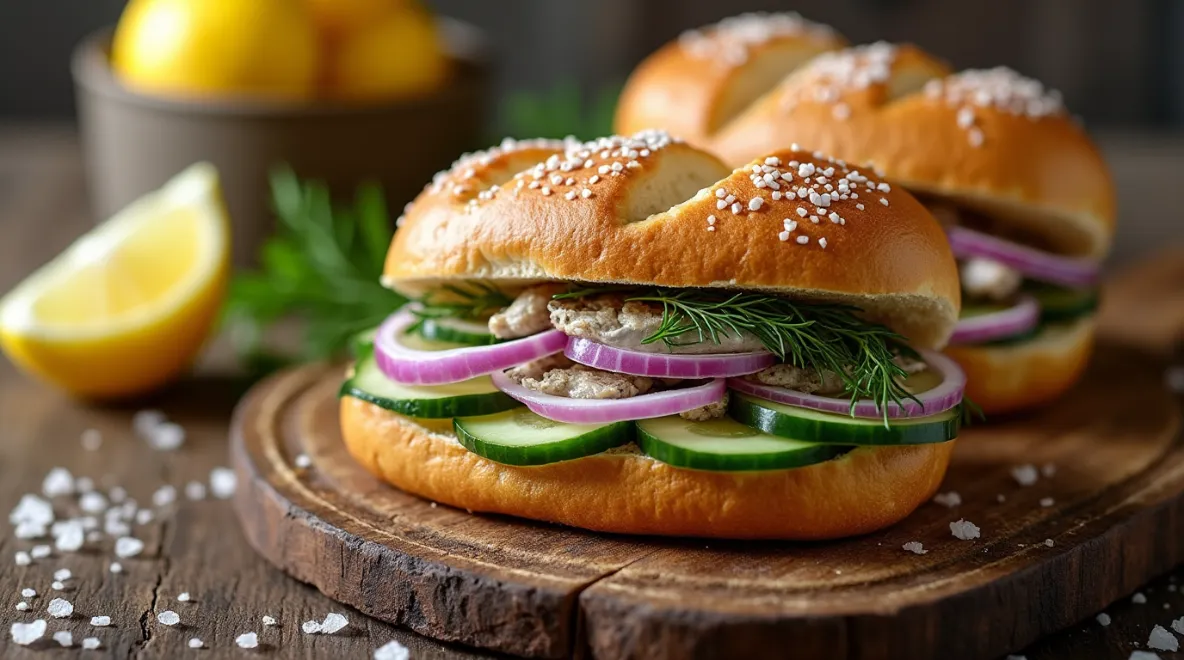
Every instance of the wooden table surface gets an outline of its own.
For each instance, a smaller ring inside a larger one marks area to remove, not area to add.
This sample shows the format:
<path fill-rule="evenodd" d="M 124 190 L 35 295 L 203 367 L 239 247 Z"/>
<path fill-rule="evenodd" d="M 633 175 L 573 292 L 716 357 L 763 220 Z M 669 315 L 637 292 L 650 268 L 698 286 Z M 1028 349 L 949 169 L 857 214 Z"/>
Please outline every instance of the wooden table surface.
<path fill-rule="evenodd" d="M 271 657 L 369 658 L 374 649 L 395 638 L 410 648 L 413 658 L 490 658 L 480 651 L 448 647 L 370 619 L 285 576 L 258 557 L 247 546 L 227 500 L 187 500 L 182 491 L 189 481 L 207 482 L 211 469 L 227 464 L 226 434 L 230 412 L 247 385 L 229 374 L 215 349 L 195 376 L 152 399 L 125 407 L 90 407 L 67 402 L 59 393 L 24 378 L 0 358 L 0 511 L 10 511 L 25 493 L 38 492 L 46 472 L 61 465 L 78 477 L 90 477 L 102 490 L 118 485 L 149 509 L 153 493 L 165 483 L 178 487 L 178 502 L 160 509 L 154 520 L 132 531 L 147 544 L 143 555 L 122 561 L 124 572 L 115 575 L 107 570 L 114 556 L 110 539 L 89 543 L 80 553 L 56 554 L 23 568 L 11 563 L 14 553 L 41 542 L 14 539 L 8 526 L 0 535 L 0 636 L 0 658 L 31 658 L 55 644 L 47 639 L 56 630 L 72 630 L 76 646 L 86 636 L 98 636 L 104 646 L 90 657 L 248 657 L 233 641 L 241 632 L 259 632 L 260 648 L 253 652 Z M 30 271 L 70 243 L 89 224 L 80 159 L 72 131 L 59 127 L 0 127 L 0 292 L 7 290 Z M 1145 649 L 1151 627 L 1184 616 L 1184 595 L 1175 587 L 1184 569 L 1142 588 L 1146 603 L 1120 602 L 1107 610 L 1113 623 L 1105 628 L 1091 619 L 1021 651 L 1029 660 L 1061 658 L 1088 660 L 1128 658 L 1132 650 Z M 187 430 L 187 442 L 176 452 L 155 451 L 132 431 L 131 416 L 140 408 L 158 408 Z M 32 650 L 13 645 L 7 631 L 11 622 L 45 618 L 50 622 L 46 637 Z M 1165 291 L 1184 291 L 1184 251 L 1174 259 L 1147 262 Z M 1180 322 L 1147 323 L 1146 339 L 1166 346 L 1173 333 L 1184 327 L 1184 293 L 1177 306 L 1156 316 Z M 334 635 L 304 635 L 299 624 L 337 611 L 349 617 L 349 627 Z M 57 621 L 46 616 L 45 607 L 53 597 L 63 597 L 74 604 L 74 617 Z M 86 429 L 98 429 L 104 441 L 97 451 L 84 450 L 79 438 Z M 74 572 L 62 594 L 50 589 L 53 572 L 64 567 Z M 155 613 L 176 610 L 182 623 L 170 628 L 156 622 Z M 110 628 L 91 628 L 90 616 L 111 616 Z M 204 640 L 206 651 L 189 650 L 186 645 L 193 636 Z M 265 614 L 277 618 L 279 626 L 265 629 L 260 620 Z M 39 592 L 36 598 L 23 599 L 18 592 L 28 586 Z M 29 600 L 30 612 L 14 610 L 20 600 Z M 1138 313 L 1137 300 L 1116 301 Z M 175 600 L 182 591 L 193 595 L 190 603 Z"/>

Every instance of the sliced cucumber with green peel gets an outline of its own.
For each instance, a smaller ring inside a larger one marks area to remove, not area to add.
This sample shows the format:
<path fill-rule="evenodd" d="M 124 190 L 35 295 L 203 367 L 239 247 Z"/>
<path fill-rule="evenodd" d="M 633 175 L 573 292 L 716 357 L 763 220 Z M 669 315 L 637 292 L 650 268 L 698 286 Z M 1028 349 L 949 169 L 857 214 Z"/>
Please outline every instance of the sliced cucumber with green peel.
<path fill-rule="evenodd" d="M 638 442 L 645 453 L 655 459 L 676 467 L 714 471 L 755 471 L 797 468 L 827 461 L 848 451 L 848 447 L 807 442 L 769 435 L 726 417 L 708 421 L 690 421 L 675 415 L 636 422 Z"/>
<path fill-rule="evenodd" d="M 422 320 L 418 332 L 426 339 L 445 342 L 451 342 L 467 346 L 479 346 L 496 344 L 500 341 L 489 332 L 487 324 L 480 323 L 451 318 L 431 318 Z"/>
<path fill-rule="evenodd" d="M 406 416 L 433 419 L 490 414 L 521 406 L 518 402 L 499 391 L 493 384 L 489 376 L 481 376 L 456 383 L 429 386 L 403 385 L 390 380 L 379 368 L 372 353 L 356 362 L 353 375 L 343 384 L 340 392 L 342 396 L 350 396 Z"/>
<path fill-rule="evenodd" d="M 1094 312 L 1099 304 L 1099 291 L 1095 289 L 1076 289 L 1035 282 L 1025 282 L 1024 289 L 1035 297 L 1041 308 L 1041 323 L 1071 321 Z"/>
<path fill-rule="evenodd" d="M 960 407 L 922 418 L 894 420 L 886 428 L 882 419 L 858 418 L 777 403 L 732 391 L 728 414 L 738 422 L 771 435 L 808 442 L 845 445 L 892 445 L 938 443 L 955 439 L 959 433 L 961 417 Z"/>
<path fill-rule="evenodd" d="M 454 419 L 454 430 L 460 442 L 472 452 L 499 463 L 521 466 L 534 466 L 581 458 L 603 452 L 611 448 L 627 444 L 633 440 L 633 423 L 627 421 L 608 424 L 570 424 L 553 421 L 538 415 L 521 406 L 512 410 L 481 416 Z"/>

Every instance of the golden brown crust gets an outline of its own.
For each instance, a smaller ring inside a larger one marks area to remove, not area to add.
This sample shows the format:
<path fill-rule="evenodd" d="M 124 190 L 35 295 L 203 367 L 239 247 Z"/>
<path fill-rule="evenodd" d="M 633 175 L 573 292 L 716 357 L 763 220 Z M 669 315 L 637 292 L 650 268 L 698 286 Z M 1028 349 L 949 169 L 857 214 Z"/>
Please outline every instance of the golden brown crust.
<path fill-rule="evenodd" d="M 1101 257 L 1108 250 L 1114 231 L 1115 195 L 1111 177 L 1095 145 L 1060 105 L 1059 98 L 1032 81 L 1005 70 L 951 72 L 945 64 L 914 47 L 878 44 L 823 54 L 785 78 L 735 116 L 709 131 L 710 139 L 695 138 L 731 165 L 740 165 L 764 153 L 796 143 L 853 162 L 871 162 L 914 191 L 953 199 L 1042 235 L 1051 247 L 1068 254 Z M 632 79 L 618 115 L 618 127 L 665 127 L 694 134 L 685 124 L 700 125 L 719 95 L 719 83 L 710 76 L 697 77 L 676 58 L 677 44 L 669 44 L 643 63 Z M 676 89 L 678 104 L 655 102 L 654 98 L 672 94 Z M 644 121 L 624 121 L 620 118 L 644 117 Z"/>
<path fill-rule="evenodd" d="M 772 85 L 818 54 L 846 46 L 845 40 L 830 28 L 805 21 L 795 14 L 748 14 L 686 33 L 648 57 L 629 78 L 617 106 L 614 129 L 621 134 L 632 134 L 645 129 L 661 128 L 697 146 L 708 148 L 712 134 Z"/>
<path fill-rule="evenodd" d="M 470 511 L 508 514 L 604 532 L 745 539 L 821 540 L 864 534 L 894 524 L 932 497 L 944 476 L 954 443 L 857 449 L 838 459 L 803 468 L 755 473 L 721 473 L 674 468 L 638 453 L 611 452 L 576 460 L 534 467 L 517 467 L 498 464 L 468 451 L 452 437 L 428 431 L 411 420 L 351 397 L 341 399 L 342 432 L 349 452 L 370 472 L 407 492 Z"/>
<path fill-rule="evenodd" d="M 828 83 L 810 64 L 759 101 L 718 135 L 712 146 L 726 162 L 739 163 L 771 146 L 795 142 L 851 160 L 875 163 L 893 179 L 915 191 L 953 199 L 1042 234 L 1054 247 L 1071 254 L 1101 256 L 1108 248 L 1114 230 L 1114 187 L 1100 154 L 1081 128 L 1062 110 L 1031 116 L 993 105 L 977 106 L 969 91 L 994 78 L 1019 85 L 1018 78 L 1003 72 L 967 72 L 947 76 L 943 64 L 912 46 L 895 47 L 888 79 L 861 89 L 831 84 L 835 92 L 821 100 L 816 92 Z M 1038 105 L 1032 114 L 1048 108 Z"/>
<path fill-rule="evenodd" d="M 1054 401 L 1079 380 L 1086 367 L 1093 348 L 1096 322 L 1092 315 L 1065 326 L 1053 326 L 1033 340 L 1005 346 L 950 346 L 944 351 L 962 366 L 968 378 L 966 396 L 982 408 L 987 415 L 1009 413 L 1040 407 Z"/>
<path fill-rule="evenodd" d="M 447 280 L 482 279 L 506 283 L 553 280 L 691 287 L 720 287 L 767 290 L 799 297 L 848 302 L 862 307 L 871 319 L 887 323 L 920 346 L 941 346 L 952 330 L 961 303 L 956 268 L 942 230 L 926 209 L 904 190 L 880 184 L 867 168 L 862 174 L 815 154 L 782 150 L 769 154 L 730 174 L 713 156 L 682 143 L 651 135 L 570 148 L 547 165 L 523 171 L 483 198 L 464 202 L 430 189 L 412 205 L 388 254 L 384 282 L 413 295 Z M 833 187 L 834 201 L 821 201 L 824 185 Z M 838 191 L 848 184 L 854 196 L 840 200 Z M 815 174 L 802 175 L 804 165 L 815 167 Z M 822 185 L 818 182 L 828 168 L 835 168 Z M 636 151 L 636 157 L 611 155 Z M 473 179 L 484 176 L 478 166 Z M 787 232 L 787 220 L 797 225 Z"/>

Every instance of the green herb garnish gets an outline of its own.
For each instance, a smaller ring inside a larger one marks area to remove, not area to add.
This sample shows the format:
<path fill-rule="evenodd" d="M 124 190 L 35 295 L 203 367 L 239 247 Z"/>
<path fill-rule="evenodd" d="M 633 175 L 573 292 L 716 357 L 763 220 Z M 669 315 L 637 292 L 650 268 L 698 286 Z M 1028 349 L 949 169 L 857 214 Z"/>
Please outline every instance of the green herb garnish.
<path fill-rule="evenodd" d="M 850 397 L 852 413 L 859 399 L 870 399 L 880 408 L 887 424 L 887 403 L 903 404 L 904 399 L 918 400 L 902 384 L 909 374 L 894 360 L 898 355 L 919 360 L 919 355 L 906 344 L 903 337 L 882 325 L 858 318 L 859 308 L 848 305 L 794 301 L 768 294 L 656 289 L 637 291 L 626 296 L 625 300 L 650 303 L 662 306 L 663 314 L 659 328 L 642 343 L 662 342 L 671 347 L 706 342 L 718 343 L 725 337 L 740 337 L 744 332 L 753 335 L 782 361 L 797 367 L 832 371 L 841 378 Z M 562 299 L 622 291 L 620 287 L 582 289 L 555 296 Z"/>
<path fill-rule="evenodd" d="M 450 318 L 482 322 L 511 304 L 514 299 L 492 285 L 484 282 L 468 283 L 468 288 L 462 286 L 449 284 L 436 291 L 430 292 L 417 300 L 418 305 L 411 307 L 412 312 L 419 320 L 408 328 L 408 332 L 420 333 L 425 320 L 431 319 Z"/>
<path fill-rule="evenodd" d="M 238 351 L 247 361 L 274 366 L 294 358 L 317 359 L 343 353 L 353 335 L 378 324 L 407 300 L 379 283 L 393 230 L 381 187 L 370 183 L 359 187 L 353 206 L 333 206 L 327 186 L 318 182 L 300 182 L 289 167 L 274 170 L 270 182 L 274 209 L 280 221 L 279 229 L 262 247 L 259 270 L 238 274 L 232 282 L 223 317 Z M 299 355 L 289 356 L 263 347 L 264 332 L 290 314 L 303 320 Z"/>

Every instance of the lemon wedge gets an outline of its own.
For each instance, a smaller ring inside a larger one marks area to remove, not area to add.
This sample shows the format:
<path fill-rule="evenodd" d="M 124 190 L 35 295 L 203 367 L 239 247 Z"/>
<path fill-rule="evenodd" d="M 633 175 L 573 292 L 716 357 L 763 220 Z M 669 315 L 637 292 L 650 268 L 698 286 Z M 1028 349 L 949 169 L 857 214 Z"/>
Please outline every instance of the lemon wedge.
<path fill-rule="evenodd" d="M 216 169 L 208 164 L 198 164 L 183 172 L 158 191 L 145 196 L 76 241 L 67 250 L 26 279 L 0 301 L 0 345 L 18 367 L 77 396 L 98 399 L 122 398 L 145 393 L 173 380 L 191 364 L 211 330 L 224 297 L 230 266 L 230 231 Z"/>

